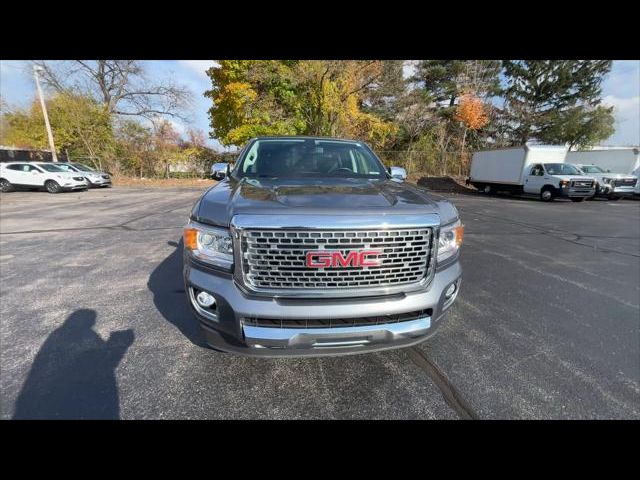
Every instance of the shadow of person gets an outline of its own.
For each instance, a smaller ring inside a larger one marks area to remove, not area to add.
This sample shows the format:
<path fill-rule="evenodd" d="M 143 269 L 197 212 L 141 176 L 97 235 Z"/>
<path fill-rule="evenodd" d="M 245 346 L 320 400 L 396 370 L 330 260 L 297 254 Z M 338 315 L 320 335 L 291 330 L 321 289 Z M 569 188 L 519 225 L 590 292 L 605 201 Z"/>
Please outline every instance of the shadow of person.
<path fill-rule="evenodd" d="M 96 320 L 96 311 L 88 309 L 81 309 L 72 313 L 61 326 L 51 333 L 38 352 L 16 401 L 13 419 L 119 419 L 119 399 L 115 373 L 116 368 L 134 339 L 134 334 L 132 329 L 112 332 L 106 342 L 92 329 Z"/>
<path fill-rule="evenodd" d="M 150 275 L 147 285 L 154 297 L 154 303 L 157 309 L 166 320 L 178 328 L 183 335 L 196 346 L 205 347 L 205 341 L 197 320 L 191 312 L 184 287 L 183 274 L 183 243 L 182 239 L 178 242 L 168 242 L 169 245 L 176 247 L 174 251 L 157 266 Z"/>

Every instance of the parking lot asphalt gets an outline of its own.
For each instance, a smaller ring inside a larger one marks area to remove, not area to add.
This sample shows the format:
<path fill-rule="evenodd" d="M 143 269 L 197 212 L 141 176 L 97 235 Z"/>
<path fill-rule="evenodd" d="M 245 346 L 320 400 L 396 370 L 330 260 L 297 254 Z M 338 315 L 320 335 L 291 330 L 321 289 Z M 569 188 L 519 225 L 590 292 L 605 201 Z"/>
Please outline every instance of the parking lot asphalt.
<path fill-rule="evenodd" d="M 197 324 L 187 307 L 181 276 L 182 259 L 177 247 L 190 208 L 203 190 L 198 188 L 118 188 L 52 195 L 42 192 L 18 192 L 0 195 L 0 351 L 1 418 L 206 418 L 640 418 L 640 201 L 542 202 L 532 199 L 470 195 L 448 195 L 459 209 L 467 230 L 462 258 L 464 273 L 461 292 L 446 321 L 433 338 L 415 348 L 346 357 L 294 359 L 254 359 L 219 353 L 203 347 Z"/>

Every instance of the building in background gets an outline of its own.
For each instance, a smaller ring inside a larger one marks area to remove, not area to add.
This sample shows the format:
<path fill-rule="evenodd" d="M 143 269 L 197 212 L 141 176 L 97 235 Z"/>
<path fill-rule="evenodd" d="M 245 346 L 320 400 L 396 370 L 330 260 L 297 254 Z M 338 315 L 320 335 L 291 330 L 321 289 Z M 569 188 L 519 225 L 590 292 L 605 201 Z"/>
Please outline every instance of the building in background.
<path fill-rule="evenodd" d="M 0 145 L 0 162 L 26 162 L 33 161 L 52 162 L 52 153 L 48 150 L 44 150 L 12 147 Z M 63 154 L 57 154 L 58 161 L 63 162 L 67 162 L 68 160 L 67 156 Z"/>

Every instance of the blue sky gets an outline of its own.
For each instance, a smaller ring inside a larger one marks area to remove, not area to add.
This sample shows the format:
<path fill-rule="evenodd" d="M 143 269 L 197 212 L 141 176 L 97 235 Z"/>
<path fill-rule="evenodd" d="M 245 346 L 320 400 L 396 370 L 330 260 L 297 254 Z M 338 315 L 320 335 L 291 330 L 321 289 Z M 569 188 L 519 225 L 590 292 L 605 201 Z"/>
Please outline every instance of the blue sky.
<path fill-rule="evenodd" d="M 612 70 L 605 80 L 603 87 L 603 99 L 605 103 L 615 107 L 616 123 L 616 133 L 603 143 L 610 145 L 640 145 L 640 61 L 614 61 Z M 174 121 L 174 125 L 178 131 L 184 132 L 188 127 L 201 129 L 208 135 L 210 129 L 207 111 L 211 105 L 211 101 L 203 96 L 203 92 L 210 87 L 210 81 L 204 72 L 215 63 L 209 60 L 166 60 L 164 61 L 143 61 L 149 76 L 169 78 L 188 87 L 192 92 L 194 101 L 189 113 L 189 122 Z M 1 60 L 0 65 L 0 97 L 11 107 L 24 107 L 34 100 L 35 96 L 34 82 L 27 61 L 7 61 Z M 216 140 L 208 140 L 211 147 L 222 148 Z"/>

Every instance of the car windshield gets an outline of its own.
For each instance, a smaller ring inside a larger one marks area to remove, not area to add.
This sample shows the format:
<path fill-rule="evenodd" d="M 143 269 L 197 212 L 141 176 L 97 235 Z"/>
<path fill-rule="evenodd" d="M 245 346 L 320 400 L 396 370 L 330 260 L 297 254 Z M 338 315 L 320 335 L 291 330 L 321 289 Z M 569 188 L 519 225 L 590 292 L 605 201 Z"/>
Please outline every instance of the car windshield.
<path fill-rule="evenodd" d="M 604 170 L 599 167 L 595 166 L 591 165 L 593 166 L 584 166 L 580 167 L 581 170 L 586 173 L 596 173 L 594 174 L 601 173 L 606 173 Z"/>
<path fill-rule="evenodd" d="M 353 141 L 346 141 L 323 139 L 286 139 L 262 139 L 254 141 L 249 147 L 234 172 L 234 176 L 261 177 L 275 178 L 280 177 L 325 177 L 329 176 L 342 177 L 384 178 L 386 175 L 384 167 L 374 154 L 363 144 Z"/>
<path fill-rule="evenodd" d="M 548 163 L 543 165 L 547 172 L 551 175 L 582 175 L 578 168 L 571 164 L 559 163 Z"/>
<path fill-rule="evenodd" d="M 50 164 L 37 164 L 38 167 L 50 172 L 63 172 L 66 171 L 62 168 L 56 165 Z"/>
<path fill-rule="evenodd" d="M 88 172 L 95 172 L 95 169 L 92 168 L 83 164 L 75 163 L 71 164 L 77 169 L 81 171 Z"/>

